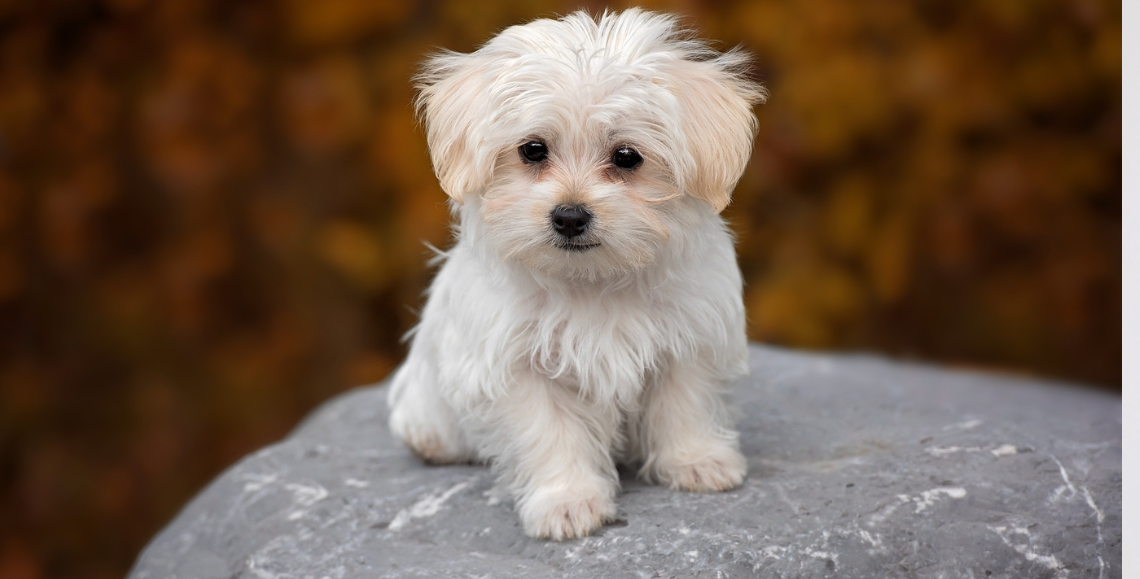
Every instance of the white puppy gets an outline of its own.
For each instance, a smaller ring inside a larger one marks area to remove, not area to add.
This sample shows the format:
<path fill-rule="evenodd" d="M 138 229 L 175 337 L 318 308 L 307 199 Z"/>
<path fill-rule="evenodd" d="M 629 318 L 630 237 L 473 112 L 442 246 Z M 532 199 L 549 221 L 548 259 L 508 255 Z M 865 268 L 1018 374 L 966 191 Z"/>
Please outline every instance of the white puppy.
<path fill-rule="evenodd" d="M 513 495 L 527 535 L 558 540 L 586 535 L 614 517 L 619 483 L 614 461 L 639 465 L 642 478 L 686 491 L 721 491 L 740 486 L 748 470 L 720 393 L 727 382 L 748 372 L 741 278 L 730 233 L 719 216 L 747 163 L 757 124 L 751 106 L 763 99 L 763 88 L 745 77 L 748 58 L 736 50 L 719 54 L 678 28 L 676 18 L 634 9 L 594 18 L 583 12 L 508 28 L 472 54 L 445 52 L 429 59 L 419 80 L 417 106 L 424 122 L 434 167 L 458 221 L 455 246 L 443 256 L 406 361 L 395 374 L 389 397 L 391 430 L 427 463 L 489 461 Z"/>

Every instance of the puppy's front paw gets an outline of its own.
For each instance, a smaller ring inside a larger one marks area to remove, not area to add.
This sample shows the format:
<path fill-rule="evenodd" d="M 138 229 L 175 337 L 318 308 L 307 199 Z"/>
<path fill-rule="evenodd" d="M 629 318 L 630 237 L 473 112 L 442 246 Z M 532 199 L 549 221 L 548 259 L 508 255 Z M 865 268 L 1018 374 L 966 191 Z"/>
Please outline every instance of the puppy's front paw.
<path fill-rule="evenodd" d="M 455 464 L 469 462 L 471 458 L 465 448 L 456 441 L 446 439 L 436 432 L 423 428 L 409 430 L 405 437 L 404 441 L 407 447 L 419 458 L 425 463 L 435 465 Z"/>
<path fill-rule="evenodd" d="M 474 458 L 458 429 L 452 425 L 416 416 L 405 408 L 397 407 L 392 413 L 390 420 L 390 427 L 394 434 L 401 439 L 414 454 L 427 464 L 452 464 L 470 462 Z"/>
<path fill-rule="evenodd" d="M 671 489 L 695 492 L 720 492 L 738 487 L 742 484 L 747 472 L 746 458 L 735 448 L 725 445 L 718 446 L 710 452 L 699 454 L 688 460 L 661 461 L 656 466 L 656 473 L 661 482 Z"/>
<path fill-rule="evenodd" d="M 542 490 L 525 499 L 519 509 L 526 534 L 535 538 L 559 540 L 578 538 L 589 534 L 615 518 L 616 510 L 614 502 L 607 492 L 593 493 L 585 492 L 581 489 Z"/>

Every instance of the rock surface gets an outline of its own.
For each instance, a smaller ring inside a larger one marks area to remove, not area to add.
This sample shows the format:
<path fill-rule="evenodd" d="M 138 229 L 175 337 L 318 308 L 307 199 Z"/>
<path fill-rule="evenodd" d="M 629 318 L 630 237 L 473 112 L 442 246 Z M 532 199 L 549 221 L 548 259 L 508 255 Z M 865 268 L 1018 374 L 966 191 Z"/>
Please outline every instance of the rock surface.
<path fill-rule="evenodd" d="M 750 475 L 742 488 L 724 494 L 687 494 L 646 485 L 623 473 L 618 522 L 587 538 L 558 543 L 524 537 L 509 501 L 498 493 L 485 466 L 424 467 L 387 433 L 383 385 L 348 392 L 319 409 L 285 440 L 245 458 L 211 484 L 144 550 L 129 577 L 136 579 L 186 578 L 569 577 L 732 577 L 811 578 L 830 577 L 1109 578 L 1121 576 L 1121 400 L 1117 397 L 1056 384 L 942 370 L 862 357 L 811 355 L 753 346 L 751 377 L 736 386 L 735 399 Z"/>

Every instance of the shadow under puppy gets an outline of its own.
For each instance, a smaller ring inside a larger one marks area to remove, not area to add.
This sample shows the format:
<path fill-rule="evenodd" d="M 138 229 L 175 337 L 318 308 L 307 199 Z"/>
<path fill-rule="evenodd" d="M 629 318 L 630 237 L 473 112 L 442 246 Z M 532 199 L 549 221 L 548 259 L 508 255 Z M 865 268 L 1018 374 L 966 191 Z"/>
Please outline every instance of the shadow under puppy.
<path fill-rule="evenodd" d="M 391 430 L 424 460 L 436 463 L 488 460 L 512 494 L 527 535 L 558 540 L 586 535 L 614 517 L 619 483 L 614 460 L 639 465 L 644 479 L 686 491 L 721 491 L 740 486 L 748 469 L 720 394 L 725 384 L 748 371 L 741 278 L 730 233 L 720 216 L 747 163 L 757 125 L 751 106 L 763 100 L 763 88 L 746 78 L 747 56 L 738 51 L 718 53 L 679 28 L 675 17 L 633 9 L 594 18 L 583 12 L 508 28 L 472 54 L 445 52 L 429 58 L 419 79 L 417 107 L 425 125 L 434 168 L 458 221 L 455 246 L 443 256 L 406 360 L 395 374 L 389 397 Z"/>

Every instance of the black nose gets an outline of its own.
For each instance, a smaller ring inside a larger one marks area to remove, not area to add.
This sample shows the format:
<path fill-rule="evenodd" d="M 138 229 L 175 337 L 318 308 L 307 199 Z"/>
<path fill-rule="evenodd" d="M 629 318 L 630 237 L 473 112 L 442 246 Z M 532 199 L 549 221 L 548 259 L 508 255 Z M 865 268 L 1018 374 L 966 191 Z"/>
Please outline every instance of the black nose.
<path fill-rule="evenodd" d="M 561 206 L 554 209 L 551 213 L 551 220 L 554 230 L 567 238 L 577 237 L 586 231 L 593 215 L 581 206 L 575 206 L 569 207 Z"/>

